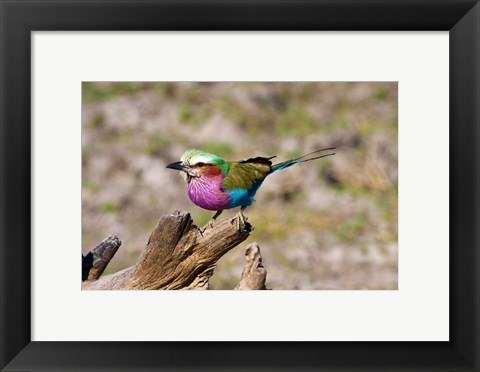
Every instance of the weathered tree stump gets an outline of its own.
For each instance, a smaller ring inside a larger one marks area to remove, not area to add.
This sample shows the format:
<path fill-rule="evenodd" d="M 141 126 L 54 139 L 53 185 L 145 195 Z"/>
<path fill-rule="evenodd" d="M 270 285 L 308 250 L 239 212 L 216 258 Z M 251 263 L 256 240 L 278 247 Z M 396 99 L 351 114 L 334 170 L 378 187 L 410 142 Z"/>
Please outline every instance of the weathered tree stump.
<path fill-rule="evenodd" d="M 262 259 L 259 246 L 256 242 L 248 245 L 245 252 L 246 260 L 245 268 L 243 270 L 240 282 L 235 289 L 238 290 L 266 290 L 265 283 L 267 273 L 262 263 Z"/>
<path fill-rule="evenodd" d="M 222 256 L 248 238 L 253 228 L 248 222 L 243 223 L 237 216 L 234 220 L 223 219 L 208 227 L 202 232 L 193 223 L 190 214 L 186 212 L 175 211 L 171 214 L 162 216 L 149 239 L 147 245 L 134 266 L 125 269 L 113 274 L 99 277 L 117 250 L 121 243 L 117 237 L 109 237 L 101 243 L 91 252 L 82 258 L 82 289 L 89 290 L 128 290 L 193 289 L 208 289 L 210 278 L 213 274 L 216 263 Z M 252 267 L 243 271 L 241 283 L 238 289 L 263 289 L 266 272 L 263 277 L 263 286 L 260 285 L 261 279 L 261 261 L 260 252 L 258 248 L 256 258 L 247 253 L 247 266 Z"/>

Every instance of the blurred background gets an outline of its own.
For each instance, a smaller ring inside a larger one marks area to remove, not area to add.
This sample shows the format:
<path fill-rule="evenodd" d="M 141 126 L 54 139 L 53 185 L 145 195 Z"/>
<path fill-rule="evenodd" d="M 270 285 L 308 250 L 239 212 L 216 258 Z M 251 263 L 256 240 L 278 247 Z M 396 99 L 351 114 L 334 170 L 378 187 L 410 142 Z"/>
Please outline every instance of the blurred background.
<path fill-rule="evenodd" d="M 233 160 L 276 155 L 279 162 L 325 147 L 337 146 L 336 155 L 284 170 L 269 177 L 256 194 L 256 201 L 245 213 L 255 230 L 247 241 L 231 251 L 220 260 L 210 283 L 212 289 L 232 289 L 238 284 L 245 261 L 244 250 L 249 242 L 258 241 L 267 275 L 267 288 L 278 289 L 398 289 L 398 266 L 397 108 L 397 82 L 253 83 L 150 83 L 96 82 L 82 84 L 82 243 L 84 254 L 109 235 L 116 234 L 122 241 L 122 245 L 106 270 L 106 275 L 134 264 L 147 241 L 160 216 L 176 209 L 191 212 L 195 225 L 204 226 L 214 212 L 203 210 L 191 203 L 186 193 L 186 184 L 177 172 L 166 168 L 167 164 L 179 160 L 185 149 L 196 148 Z M 220 218 L 233 218 L 236 210 L 226 210 Z"/>

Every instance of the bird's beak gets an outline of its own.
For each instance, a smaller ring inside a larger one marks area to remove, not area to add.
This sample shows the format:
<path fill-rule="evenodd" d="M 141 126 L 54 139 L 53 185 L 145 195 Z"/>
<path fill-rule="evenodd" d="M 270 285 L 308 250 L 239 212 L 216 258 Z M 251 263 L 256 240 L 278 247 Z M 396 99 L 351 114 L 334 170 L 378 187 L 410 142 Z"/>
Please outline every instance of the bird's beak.
<path fill-rule="evenodd" d="M 174 169 L 175 170 L 186 171 L 186 168 L 181 161 L 180 161 L 169 164 L 169 165 L 166 166 L 166 168 Z"/>

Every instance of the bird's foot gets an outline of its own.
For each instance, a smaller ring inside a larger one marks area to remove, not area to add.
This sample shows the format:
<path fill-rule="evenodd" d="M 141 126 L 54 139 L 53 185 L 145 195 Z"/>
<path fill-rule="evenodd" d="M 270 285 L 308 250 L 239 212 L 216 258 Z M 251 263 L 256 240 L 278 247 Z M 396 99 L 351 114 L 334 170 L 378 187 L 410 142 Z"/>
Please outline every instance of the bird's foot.
<path fill-rule="evenodd" d="M 215 221 L 214 219 L 210 219 L 208 223 L 202 228 L 197 228 L 202 235 L 203 235 L 204 232 L 209 228 L 213 228 L 213 226 Z"/>
<path fill-rule="evenodd" d="M 248 220 L 241 211 L 237 213 L 237 214 L 230 222 L 235 225 L 236 229 L 239 230 L 239 231 L 244 229 L 249 225 L 247 221 Z"/>

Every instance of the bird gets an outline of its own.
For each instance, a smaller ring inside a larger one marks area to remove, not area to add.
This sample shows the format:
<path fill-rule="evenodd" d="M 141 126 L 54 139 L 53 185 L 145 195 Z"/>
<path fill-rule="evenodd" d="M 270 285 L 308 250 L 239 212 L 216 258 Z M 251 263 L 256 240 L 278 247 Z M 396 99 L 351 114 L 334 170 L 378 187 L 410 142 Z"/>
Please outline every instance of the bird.
<path fill-rule="evenodd" d="M 318 156 L 320 152 L 335 150 L 335 147 L 327 147 L 299 157 L 275 164 L 271 161 L 277 156 L 265 157 L 258 156 L 238 161 L 228 161 L 215 154 L 208 153 L 198 149 L 190 149 L 185 151 L 179 161 L 168 164 L 166 168 L 180 171 L 187 184 L 187 193 L 191 201 L 199 207 L 216 212 L 207 225 L 213 226 L 214 221 L 219 217 L 224 210 L 240 207 L 238 218 L 237 227 L 246 223 L 246 218 L 243 213 L 245 209 L 253 203 L 255 195 L 267 177 L 276 172 L 300 164 L 329 156 L 335 155 L 335 151 Z"/>

